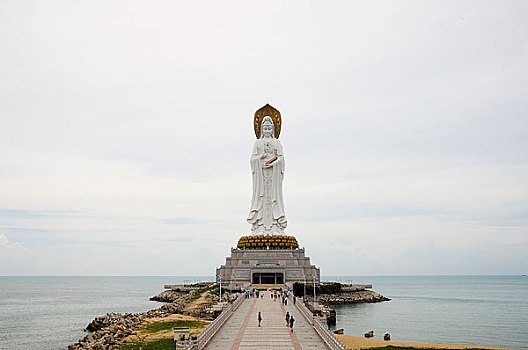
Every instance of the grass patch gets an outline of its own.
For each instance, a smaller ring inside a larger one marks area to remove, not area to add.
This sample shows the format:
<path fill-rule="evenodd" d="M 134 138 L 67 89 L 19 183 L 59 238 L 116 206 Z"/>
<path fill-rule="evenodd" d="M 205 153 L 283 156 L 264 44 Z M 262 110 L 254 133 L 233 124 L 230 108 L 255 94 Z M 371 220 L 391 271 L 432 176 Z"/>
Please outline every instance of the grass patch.
<path fill-rule="evenodd" d="M 141 341 L 139 340 L 135 342 L 124 344 L 119 347 L 122 350 L 139 350 L 140 348 L 143 350 L 174 350 L 175 346 L 175 341 L 171 338 L 164 338 L 160 339 L 151 341 Z"/>
<path fill-rule="evenodd" d="M 150 333 L 155 333 L 163 331 L 172 330 L 173 327 L 188 327 L 192 329 L 198 328 L 202 328 L 208 325 L 208 323 L 202 321 L 184 320 L 171 320 L 169 321 L 150 322 L 145 325 L 145 332 Z"/>
<path fill-rule="evenodd" d="M 204 293 L 208 291 L 213 293 L 213 294 L 215 293 L 215 289 L 218 289 L 218 286 L 213 286 L 211 287 L 206 287 L 196 290 L 195 294 L 193 295 L 192 300 L 196 300 L 200 298 L 202 295 Z M 216 293 L 217 294 L 218 294 L 217 290 Z"/>
<path fill-rule="evenodd" d="M 192 298 L 191 300 L 195 300 L 199 299 L 202 295 L 203 293 L 208 292 L 215 295 L 219 295 L 219 291 L 220 289 L 218 285 L 217 285 L 209 287 L 205 287 L 195 291 L 195 293 Z M 223 286 L 222 289 L 222 294 L 226 295 L 231 293 L 228 289 Z"/>
<path fill-rule="evenodd" d="M 200 298 L 204 292 L 205 292 L 210 288 L 204 288 L 197 290 L 194 295 L 193 294 L 192 300 L 196 300 Z"/>
<path fill-rule="evenodd" d="M 207 290 L 209 291 L 213 294 L 215 295 L 219 295 L 220 291 L 220 289 L 219 285 L 214 285 L 216 286 L 208 287 Z M 229 284 L 226 284 L 222 285 L 222 295 L 226 295 L 234 293 L 236 293 L 236 291 L 231 292 L 229 289 Z"/>

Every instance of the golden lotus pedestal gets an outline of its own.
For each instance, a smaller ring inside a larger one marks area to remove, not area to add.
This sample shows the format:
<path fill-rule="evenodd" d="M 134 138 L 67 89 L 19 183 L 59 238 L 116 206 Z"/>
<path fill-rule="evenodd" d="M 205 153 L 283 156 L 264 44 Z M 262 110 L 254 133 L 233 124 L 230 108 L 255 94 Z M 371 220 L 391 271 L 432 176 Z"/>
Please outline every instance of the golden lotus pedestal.
<path fill-rule="evenodd" d="M 247 288 L 251 285 L 279 285 L 291 287 L 296 282 L 302 282 L 306 281 L 310 283 L 314 280 L 319 284 L 320 269 L 310 263 L 310 258 L 306 256 L 304 248 L 300 248 L 296 238 L 288 235 L 254 235 L 252 236 L 242 236 L 237 243 L 237 247 L 231 249 L 231 256 L 226 258 L 226 263 L 216 269 L 216 281 L 232 289 Z"/>
<path fill-rule="evenodd" d="M 291 249 L 291 250 L 299 248 L 298 242 L 294 236 L 276 235 L 257 235 L 253 236 L 242 236 L 239 240 L 237 245 L 237 249 L 263 249 L 267 250 L 272 249 L 272 250 L 279 249 Z"/>

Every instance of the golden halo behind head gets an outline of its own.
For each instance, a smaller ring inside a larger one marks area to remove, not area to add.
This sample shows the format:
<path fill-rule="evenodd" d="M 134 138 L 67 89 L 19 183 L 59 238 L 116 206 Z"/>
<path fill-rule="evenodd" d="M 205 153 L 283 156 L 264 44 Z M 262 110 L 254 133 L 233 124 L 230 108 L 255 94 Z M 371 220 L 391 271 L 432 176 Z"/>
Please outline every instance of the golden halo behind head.
<path fill-rule="evenodd" d="M 254 128 L 256 136 L 259 140 L 261 137 L 261 124 L 264 117 L 267 116 L 271 117 L 274 124 L 274 135 L 277 140 L 279 136 L 281 129 L 281 116 L 279 111 L 273 107 L 267 104 L 255 112 L 254 121 Z"/>

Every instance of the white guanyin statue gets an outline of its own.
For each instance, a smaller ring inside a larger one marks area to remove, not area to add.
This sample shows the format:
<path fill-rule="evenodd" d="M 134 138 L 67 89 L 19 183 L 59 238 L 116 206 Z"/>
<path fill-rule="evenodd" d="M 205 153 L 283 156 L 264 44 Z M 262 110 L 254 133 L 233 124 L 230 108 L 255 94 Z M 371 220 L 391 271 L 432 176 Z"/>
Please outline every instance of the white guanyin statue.
<path fill-rule="evenodd" d="M 282 146 L 278 138 L 280 133 L 281 121 L 280 113 L 271 106 L 267 105 L 256 112 L 254 125 L 257 138 L 251 156 L 250 160 L 253 182 L 253 189 L 250 213 L 247 220 L 252 226 L 251 232 L 253 235 L 262 234 L 284 234 L 284 230 L 287 225 L 287 221 L 284 210 L 284 206 L 282 186 L 285 166 Z"/>

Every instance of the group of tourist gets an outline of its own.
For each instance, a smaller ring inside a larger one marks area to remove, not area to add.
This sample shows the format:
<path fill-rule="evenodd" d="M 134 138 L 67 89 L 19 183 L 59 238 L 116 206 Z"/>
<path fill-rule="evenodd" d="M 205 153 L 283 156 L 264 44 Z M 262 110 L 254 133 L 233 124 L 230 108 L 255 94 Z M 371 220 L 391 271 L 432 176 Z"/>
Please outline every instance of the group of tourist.
<path fill-rule="evenodd" d="M 270 297 L 275 301 L 278 300 L 282 301 L 284 306 L 287 306 L 290 292 L 287 290 L 280 291 L 274 290 L 270 293 Z M 293 332 L 293 329 L 295 320 L 294 316 L 287 311 L 285 316 L 286 326 L 289 327 L 291 332 Z M 261 327 L 261 323 L 263 319 L 261 311 L 259 311 L 257 317 L 258 323 L 258 327 Z M 296 298 L 292 293 L 294 306 L 296 303 Z M 246 292 L 246 298 L 250 298 L 251 293 Z M 256 296 L 258 299 L 259 292 L 258 294 L 258 290 Z"/>
<path fill-rule="evenodd" d="M 270 296 L 274 301 L 279 300 L 280 300 L 286 307 L 289 299 L 290 291 L 286 289 L 284 290 L 279 291 L 275 290 L 274 289 L 270 295 Z M 296 298 L 292 293 L 293 299 L 294 306 L 296 303 Z"/>
<path fill-rule="evenodd" d="M 262 296 L 258 289 L 253 289 L 253 290 L 245 292 L 245 298 L 247 299 L 255 297 L 257 298 L 261 297 L 260 298 L 264 297 Z"/>

